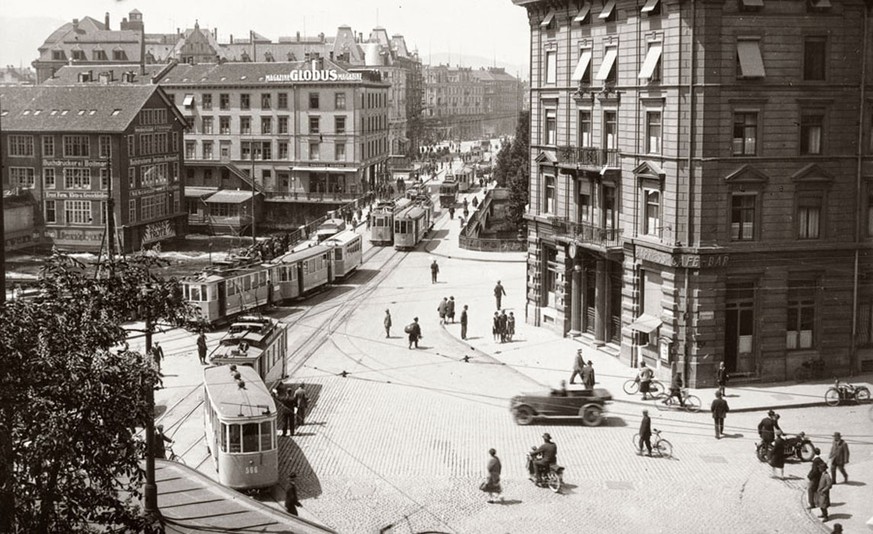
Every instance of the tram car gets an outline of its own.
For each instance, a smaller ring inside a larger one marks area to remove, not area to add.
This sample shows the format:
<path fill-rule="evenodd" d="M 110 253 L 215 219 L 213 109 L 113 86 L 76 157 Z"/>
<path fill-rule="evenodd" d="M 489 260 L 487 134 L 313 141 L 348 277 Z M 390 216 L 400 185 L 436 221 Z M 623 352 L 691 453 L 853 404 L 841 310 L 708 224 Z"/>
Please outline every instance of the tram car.
<path fill-rule="evenodd" d="M 206 442 L 218 474 L 218 481 L 225 486 L 239 490 L 260 489 L 273 487 L 278 481 L 277 412 L 274 399 L 254 368 L 243 365 L 222 365 L 204 368 L 204 427 Z"/>
<path fill-rule="evenodd" d="M 327 219 L 317 227 L 315 234 L 315 238 L 319 243 L 331 237 L 346 229 L 346 224 L 344 220 L 340 218 L 333 217 Z"/>
<path fill-rule="evenodd" d="M 457 201 L 459 186 L 458 182 L 452 177 L 447 177 L 440 186 L 439 192 L 440 204 L 440 208 L 445 208 L 454 207 Z"/>
<path fill-rule="evenodd" d="M 268 265 L 274 285 L 278 287 L 281 300 L 286 300 L 301 297 L 314 290 L 333 282 L 333 276 L 330 258 L 331 249 L 323 244 L 316 244 L 298 251 L 293 251 L 276 258 Z"/>
<path fill-rule="evenodd" d="M 357 269 L 363 263 L 362 246 L 362 236 L 353 231 L 347 230 L 337 234 L 332 237 L 325 240 L 324 244 L 331 248 L 330 260 L 334 279 L 342 278 L 348 275 Z"/>
<path fill-rule="evenodd" d="M 423 200 L 415 203 L 396 214 L 394 224 L 394 247 L 398 250 L 408 250 L 414 248 L 424 237 L 429 230 L 432 224 L 433 210 L 433 204 L 427 200 Z"/>
<path fill-rule="evenodd" d="M 227 335 L 221 339 L 219 344 L 209 356 L 211 363 L 218 365 L 236 364 L 238 366 L 243 365 L 254 368 L 265 384 L 272 385 L 286 377 L 287 325 L 272 318 L 252 316 L 241 316 L 229 327 Z"/>
<path fill-rule="evenodd" d="M 270 303 L 273 293 L 267 268 L 262 263 L 255 263 L 248 260 L 230 260 L 223 262 L 216 262 L 216 267 L 208 270 L 192 278 L 182 280 L 181 285 L 184 298 L 200 311 L 197 321 L 210 325 L 214 325 L 226 322 L 241 313 L 256 310 Z"/>
<path fill-rule="evenodd" d="M 385 246 L 389 246 L 393 244 L 394 215 L 408 206 L 413 202 L 409 199 L 405 198 L 401 198 L 396 201 L 382 202 L 376 205 L 371 215 L 370 236 L 370 240 L 373 245 Z"/>

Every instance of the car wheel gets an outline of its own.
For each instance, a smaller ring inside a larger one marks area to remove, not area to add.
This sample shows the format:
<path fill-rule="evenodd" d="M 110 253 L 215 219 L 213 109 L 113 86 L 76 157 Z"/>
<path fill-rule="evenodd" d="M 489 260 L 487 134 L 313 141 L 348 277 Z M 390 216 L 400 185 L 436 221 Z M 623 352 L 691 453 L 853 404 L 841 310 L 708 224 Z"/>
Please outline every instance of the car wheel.
<path fill-rule="evenodd" d="M 530 407 L 526 406 L 522 406 L 515 409 L 514 414 L 515 422 L 519 425 L 529 425 L 533 421 L 534 417 L 534 412 Z"/>
<path fill-rule="evenodd" d="M 812 461 L 815 455 L 815 448 L 811 442 L 805 442 L 801 445 L 800 452 L 800 457 L 801 461 L 808 462 Z"/>
<path fill-rule="evenodd" d="M 603 419 L 602 408 L 596 405 L 588 405 L 583 407 L 581 416 L 584 425 L 589 426 L 597 426 L 601 424 Z"/>

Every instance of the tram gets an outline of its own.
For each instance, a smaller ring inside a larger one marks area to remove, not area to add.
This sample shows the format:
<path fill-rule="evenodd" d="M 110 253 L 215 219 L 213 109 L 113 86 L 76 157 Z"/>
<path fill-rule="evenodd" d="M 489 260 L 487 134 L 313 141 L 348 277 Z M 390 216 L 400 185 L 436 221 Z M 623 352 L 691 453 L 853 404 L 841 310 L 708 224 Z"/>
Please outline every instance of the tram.
<path fill-rule="evenodd" d="M 357 269 L 363 263 L 362 246 L 362 236 L 353 231 L 347 230 L 334 235 L 323 242 L 331 249 L 330 260 L 334 279 L 342 278 L 348 275 Z"/>
<path fill-rule="evenodd" d="M 414 248 L 424 237 L 431 227 L 432 223 L 433 209 L 433 205 L 429 200 L 425 199 L 416 202 L 412 205 L 399 212 L 395 215 L 394 226 L 394 247 L 398 250 L 406 250 Z"/>
<path fill-rule="evenodd" d="M 243 365 L 254 368 L 265 384 L 272 385 L 286 377 L 287 326 L 272 318 L 252 316 L 241 316 L 229 328 L 228 333 L 209 356 L 209 360 L 216 365 L 236 364 L 238 367 Z"/>
<path fill-rule="evenodd" d="M 374 208 L 371 217 L 371 233 L 370 240 L 373 245 L 386 246 L 392 245 L 394 240 L 393 231 L 395 214 L 411 204 L 412 200 L 405 198 L 401 198 L 395 201 L 381 202 Z"/>
<path fill-rule="evenodd" d="M 439 192 L 440 204 L 440 208 L 445 208 L 454 207 L 457 201 L 459 186 L 458 182 L 452 177 L 447 177 L 440 186 Z"/>
<path fill-rule="evenodd" d="M 254 368 L 246 366 L 222 365 L 204 369 L 204 426 L 206 442 L 218 474 L 219 482 L 228 487 L 240 490 L 270 488 L 277 483 L 279 474 L 276 432 L 277 415 L 275 403 L 269 391 Z"/>
<path fill-rule="evenodd" d="M 182 280 L 181 285 L 184 298 L 199 310 L 199 321 L 212 325 L 228 321 L 240 313 L 256 310 L 270 303 L 273 293 L 267 270 L 261 263 L 255 263 L 248 259 L 237 259 L 214 263 L 214 267 L 192 278 Z"/>
<path fill-rule="evenodd" d="M 321 242 L 328 238 L 329 238 L 346 229 L 346 224 L 344 220 L 340 218 L 332 217 L 327 219 L 318 226 L 315 232 L 315 237 L 318 242 Z"/>
<path fill-rule="evenodd" d="M 298 251 L 289 252 L 275 259 L 268 265 L 274 285 L 278 287 L 281 300 L 286 300 L 300 297 L 314 290 L 333 282 L 333 277 L 330 260 L 330 248 L 322 244 L 313 245 Z"/>

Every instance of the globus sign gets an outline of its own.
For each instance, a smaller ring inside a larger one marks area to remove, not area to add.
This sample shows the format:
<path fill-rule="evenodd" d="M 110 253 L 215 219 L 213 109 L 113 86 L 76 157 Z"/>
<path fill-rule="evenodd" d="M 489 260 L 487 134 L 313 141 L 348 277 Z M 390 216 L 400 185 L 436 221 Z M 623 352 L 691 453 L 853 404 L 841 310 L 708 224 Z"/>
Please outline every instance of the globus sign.
<path fill-rule="evenodd" d="M 265 76 L 265 81 L 270 82 L 310 82 L 351 81 L 362 81 L 362 73 L 339 72 L 335 69 L 316 69 L 313 62 L 313 69 L 292 70 L 287 74 L 269 74 Z"/>

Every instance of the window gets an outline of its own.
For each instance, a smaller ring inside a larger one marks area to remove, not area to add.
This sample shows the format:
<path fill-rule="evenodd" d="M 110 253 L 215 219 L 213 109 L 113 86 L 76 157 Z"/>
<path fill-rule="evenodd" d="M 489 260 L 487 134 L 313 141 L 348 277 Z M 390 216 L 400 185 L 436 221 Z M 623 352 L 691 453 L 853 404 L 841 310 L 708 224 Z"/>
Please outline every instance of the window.
<path fill-rule="evenodd" d="M 319 133 L 320 129 L 320 124 L 319 117 L 309 117 L 309 133 Z"/>
<path fill-rule="evenodd" d="M 580 181 L 579 184 L 578 207 L 578 222 L 588 224 L 592 223 L 592 208 L 591 185 L 590 181 Z"/>
<path fill-rule="evenodd" d="M 213 117 L 202 117 L 202 134 L 213 134 Z"/>
<path fill-rule="evenodd" d="M 595 80 L 607 83 L 616 83 L 616 73 L 618 69 L 616 65 L 618 53 L 617 47 L 613 46 L 610 46 L 605 48 L 603 59 L 599 69 L 595 77 Z"/>
<path fill-rule="evenodd" d="M 641 79 L 647 79 L 651 82 L 660 81 L 661 77 L 661 62 L 662 42 L 652 42 L 648 44 L 648 50 L 642 66 L 638 76 Z"/>
<path fill-rule="evenodd" d="M 212 110 L 213 105 L 212 102 L 212 94 L 206 93 L 201 95 L 202 110 Z"/>
<path fill-rule="evenodd" d="M 603 133 L 604 137 L 603 142 L 603 146 L 607 149 L 612 150 L 617 149 L 617 111 L 605 111 L 603 117 Z"/>
<path fill-rule="evenodd" d="M 66 56 L 63 50 L 53 50 L 52 53 L 52 60 L 59 61 L 64 61 L 66 60 Z"/>
<path fill-rule="evenodd" d="M 803 80 L 808 81 L 824 81 L 826 78 L 826 37 L 810 37 L 805 39 L 804 44 L 803 73 Z"/>
<path fill-rule="evenodd" d="M 86 60 L 86 56 L 83 50 L 72 50 L 72 59 L 75 60 L 79 60 L 83 61 Z"/>
<path fill-rule="evenodd" d="M 598 16 L 599 19 L 608 22 L 614 22 L 616 17 L 615 12 L 616 0 L 606 0 L 604 6 L 602 10 Z"/>
<path fill-rule="evenodd" d="M 265 94 L 261 94 L 261 108 L 264 109 L 271 109 L 271 94 L 267 93 L 263 93 Z"/>
<path fill-rule="evenodd" d="M 127 60 L 127 56 L 125 51 L 123 50 L 119 50 L 115 49 L 117 50 L 113 50 L 113 60 L 116 61 L 125 61 Z"/>
<path fill-rule="evenodd" d="M 544 175 L 544 185 L 545 189 L 544 200 L 544 212 L 550 214 L 556 214 L 556 188 L 555 177 L 551 175 Z"/>
<path fill-rule="evenodd" d="M 659 191 L 651 190 L 644 190 L 645 201 L 644 228 L 644 234 L 650 236 L 659 236 L 661 227 L 660 216 L 660 202 L 661 196 Z"/>
<path fill-rule="evenodd" d="M 755 239 L 755 228 L 756 218 L 757 194 L 742 194 L 734 193 L 731 197 L 731 240 L 736 241 L 750 241 Z"/>
<path fill-rule="evenodd" d="M 101 190 L 106 190 L 109 188 L 110 174 L 109 169 L 103 166 L 100 170 L 100 186 Z"/>
<path fill-rule="evenodd" d="M 54 168 L 49 167 L 45 167 L 43 170 L 43 179 L 44 183 L 43 187 L 46 189 L 56 189 L 56 172 Z"/>
<path fill-rule="evenodd" d="M 273 425 L 272 421 L 265 421 L 260 423 L 261 429 L 260 431 L 261 451 L 272 450 L 273 448 L 272 441 L 273 443 L 273 437 L 275 433 L 272 426 Z"/>
<path fill-rule="evenodd" d="M 252 154 L 252 147 L 251 142 L 247 141 L 242 141 L 240 147 L 241 145 L 240 157 L 244 160 L 253 159 Z"/>
<path fill-rule="evenodd" d="M 662 116 L 661 112 L 647 112 L 646 117 L 647 153 L 652 154 L 661 154 L 662 148 Z"/>
<path fill-rule="evenodd" d="M 45 157 L 51 157 L 55 156 L 55 145 L 53 136 L 42 136 L 42 155 Z"/>
<path fill-rule="evenodd" d="M 316 142 L 309 142 L 309 159 L 315 161 L 320 160 L 320 143 Z"/>
<path fill-rule="evenodd" d="M 342 134 L 346 133 L 346 116 L 339 116 L 335 118 L 335 132 L 338 134 Z"/>
<path fill-rule="evenodd" d="M 545 74 L 544 79 L 546 84 L 556 84 L 557 56 L 557 50 L 547 50 L 545 53 Z"/>
<path fill-rule="evenodd" d="M 579 147 L 592 147 L 592 116 L 590 111 L 580 111 L 578 113 L 578 136 L 577 141 Z"/>
<path fill-rule="evenodd" d="M 196 141 L 186 141 L 185 146 L 185 158 L 189 160 L 196 159 Z"/>
<path fill-rule="evenodd" d="M 133 157 L 135 154 L 135 135 L 128 135 L 127 140 L 127 153 L 128 157 Z"/>
<path fill-rule="evenodd" d="M 219 117 L 219 124 L 220 134 L 225 135 L 230 135 L 230 117 L 224 116 Z"/>
<path fill-rule="evenodd" d="M 555 145 L 557 141 L 557 126 L 556 109 L 552 108 L 545 108 L 545 113 L 544 134 L 543 143 L 549 145 Z"/>
<path fill-rule="evenodd" d="M 240 97 L 240 109 L 245 110 L 251 109 L 250 108 L 250 95 L 248 94 L 241 94 Z"/>
<path fill-rule="evenodd" d="M 129 201 L 129 211 L 128 218 L 129 216 L 128 222 L 131 223 L 135 222 L 137 218 L 136 201 L 134 198 Z"/>
<path fill-rule="evenodd" d="M 335 109 L 340 110 L 346 110 L 346 94 L 341 92 L 337 92 L 339 93 L 335 93 Z"/>
<path fill-rule="evenodd" d="M 171 141 L 171 149 L 174 153 L 178 152 L 179 148 L 179 133 L 178 131 L 174 131 L 172 132 Z"/>
<path fill-rule="evenodd" d="M 219 101 L 220 109 L 223 110 L 229 110 L 230 108 L 229 99 L 230 101 L 229 94 L 220 94 L 219 97 Z"/>
<path fill-rule="evenodd" d="M 251 135 L 251 117 L 240 117 L 240 133 L 244 135 Z"/>
<path fill-rule="evenodd" d="M 64 180 L 66 189 L 91 189 L 91 179 L 90 168 L 64 168 Z"/>
<path fill-rule="evenodd" d="M 278 134 L 288 134 L 288 116 L 279 116 L 278 119 Z"/>
<path fill-rule="evenodd" d="M 128 171 L 129 181 L 129 187 L 132 189 L 136 188 L 136 167 L 129 167 L 129 173 Z"/>
<path fill-rule="evenodd" d="M 816 283 L 812 281 L 789 281 L 788 289 L 786 343 L 786 349 L 791 350 L 812 348 L 814 344 L 814 335 L 816 300 Z"/>
<path fill-rule="evenodd" d="M 35 172 L 33 167 L 9 167 L 10 184 L 14 186 L 29 189 L 35 188 Z"/>
<path fill-rule="evenodd" d="M 209 160 L 213 159 L 213 141 L 203 141 L 202 148 L 202 155 L 204 160 Z"/>
<path fill-rule="evenodd" d="M 346 161 L 346 143 L 337 142 L 335 146 L 335 159 L 338 161 Z"/>
<path fill-rule="evenodd" d="M 757 139 L 757 122 L 758 117 L 756 112 L 738 112 L 734 114 L 732 150 L 732 155 L 756 155 Z"/>
<path fill-rule="evenodd" d="M 803 155 L 815 155 L 822 154 L 822 141 L 824 117 L 822 113 L 803 113 L 801 117 L 800 136 L 800 153 Z"/>
<path fill-rule="evenodd" d="M 56 201 L 52 200 L 45 200 L 45 223 L 57 223 L 56 206 Z"/>
<path fill-rule="evenodd" d="M 580 56 L 571 78 L 571 81 L 577 82 L 582 85 L 591 85 L 591 72 L 590 65 L 592 56 L 592 52 L 591 48 L 584 48 L 580 50 Z"/>
<path fill-rule="evenodd" d="M 287 109 L 288 107 L 288 94 L 286 93 L 278 93 L 277 104 L 278 109 Z"/>
<path fill-rule="evenodd" d="M 269 140 L 261 143 L 260 147 L 260 151 L 261 159 L 268 160 L 272 160 L 272 144 Z"/>
<path fill-rule="evenodd" d="M 66 135 L 63 137 L 64 147 L 64 157 L 90 157 L 90 141 L 88 136 L 72 135 Z"/>
<path fill-rule="evenodd" d="M 8 150 L 9 156 L 28 157 L 34 157 L 33 136 L 10 135 L 8 139 Z"/>
<path fill-rule="evenodd" d="M 110 136 L 100 135 L 98 141 L 99 157 L 103 158 L 107 158 L 111 157 L 111 140 Z"/>
<path fill-rule="evenodd" d="M 289 146 L 288 142 L 282 141 L 278 141 L 278 159 L 285 160 L 289 159 Z"/>
<path fill-rule="evenodd" d="M 64 200 L 65 220 L 67 224 L 90 224 L 92 220 L 91 213 L 91 201 L 73 200 Z"/>
<path fill-rule="evenodd" d="M 272 134 L 272 117 L 261 117 L 261 134 L 267 135 Z"/>
<path fill-rule="evenodd" d="M 737 40 L 737 78 L 761 78 L 765 77 L 765 71 L 760 46 L 760 41 L 756 39 Z"/>
<path fill-rule="evenodd" d="M 798 198 L 797 205 L 798 238 L 812 240 L 820 238 L 820 234 L 822 210 L 822 196 L 815 194 L 803 194 Z"/>
<path fill-rule="evenodd" d="M 607 229 L 613 229 L 617 227 L 617 215 L 618 213 L 616 207 L 616 187 L 604 185 L 602 189 L 602 198 L 601 215 L 602 219 L 601 223 L 603 227 Z"/>
<path fill-rule="evenodd" d="M 309 109 L 319 109 L 319 93 L 309 93 Z"/>

